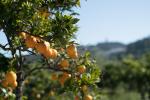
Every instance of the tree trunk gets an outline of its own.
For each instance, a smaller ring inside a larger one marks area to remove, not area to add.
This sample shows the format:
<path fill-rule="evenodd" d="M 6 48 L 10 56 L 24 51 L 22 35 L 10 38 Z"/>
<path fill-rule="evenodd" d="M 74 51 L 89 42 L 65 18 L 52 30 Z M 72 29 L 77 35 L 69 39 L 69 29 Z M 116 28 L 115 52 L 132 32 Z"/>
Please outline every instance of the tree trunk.
<path fill-rule="evenodd" d="M 23 72 L 23 68 L 22 70 L 23 63 L 22 58 L 21 51 L 19 48 L 19 54 L 18 61 L 18 65 L 16 69 L 17 73 L 17 79 L 18 85 L 16 89 L 16 100 L 22 100 L 23 92 L 23 79 L 24 81 Z"/>
<path fill-rule="evenodd" d="M 23 84 L 22 76 L 22 72 L 19 71 L 21 70 L 17 70 L 17 72 L 19 72 L 17 75 L 17 79 L 18 85 L 16 89 L 16 100 L 21 100 L 21 98 L 23 95 L 23 87 L 22 82 Z"/>

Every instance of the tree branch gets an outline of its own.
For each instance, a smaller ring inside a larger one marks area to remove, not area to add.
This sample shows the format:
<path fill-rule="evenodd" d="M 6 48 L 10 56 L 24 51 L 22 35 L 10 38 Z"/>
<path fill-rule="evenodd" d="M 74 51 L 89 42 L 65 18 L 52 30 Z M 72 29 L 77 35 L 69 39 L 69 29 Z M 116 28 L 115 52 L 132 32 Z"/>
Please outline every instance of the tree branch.
<path fill-rule="evenodd" d="M 6 48 L 6 46 L 9 44 L 4 45 L 0 44 L 0 48 L 1 48 L 6 51 L 11 50 L 10 48 Z"/>
<path fill-rule="evenodd" d="M 21 51 L 22 51 L 26 52 L 24 51 L 31 53 L 31 55 L 36 55 L 36 53 L 27 49 L 21 49 Z"/>
<path fill-rule="evenodd" d="M 25 79 L 35 71 L 43 69 L 47 69 L 59 72 L 64 72 L 71 73 L 71 71 L 65 69 L 61 69 L 58 67 L 57 66 L 51 67 L 51 66 L 47 61 L 47 66 L 46 67 L 42 67 L 45 65 L 38 67 L 32 69 L 28 72 L 27 73 L 24 77 L 24 79 Z"/>

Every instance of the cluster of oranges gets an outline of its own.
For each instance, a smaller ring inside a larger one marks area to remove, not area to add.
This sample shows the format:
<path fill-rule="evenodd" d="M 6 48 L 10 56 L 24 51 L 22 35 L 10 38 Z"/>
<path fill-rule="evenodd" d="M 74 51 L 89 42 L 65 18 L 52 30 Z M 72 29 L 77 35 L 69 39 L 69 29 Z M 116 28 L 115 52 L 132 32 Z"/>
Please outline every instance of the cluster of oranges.
<path fill-rule="evenodd" d="M 26 41 L 25 42 L 26 47 L 31 48 L 32 48 L 36 49 L 39 53 L 43 55 L 47 58 L 56 58 L 58 54 L 57 50 L 55 49 L 50 48 L 50 43 L 44 40 L 39 37 L 34 36 L 27 34 L 29 33 L 24 32 L 20 32 L 19 34 L 21 37 L 22 38 Z M 73 59 L 79 58 L 78 57 L 78 55 L 76 47 L 74 44 L 69 45 L 66 49 L 66 52 L 68 56 L 69 57 Z M 64 62 L 66 62 L 65 60 Z"/>
<path fill-rule="evenodd" d="M 63 72 L 63 74 L 61 74 L 61 75 L 58 79 L 58 75 L 55 73 L 52 74 L 51 77 L 52 80 L 58 80 L 62 87 L 63 86 L 64 86 L 65 81 L 69 79 L 70 77 L 71 79 L 71 74 L 67 73 L 68 72 Z M 62 69 L 67 69 L 70 65 L 68 60 L 66 59 L 62 59 L 59 64 L 59 68 Z"/>
<path fill-rule="evenodd" d="M 15 72 L 11 71 L 10 71 L 6 73 L 4 81 L 3 79 L 1 83 L 3 87 L 7 88 L 8 87 L 12 87 L 10 88 L 15 89 L 16 88 L 18 84 L 16 80 L 17 80 L 17 76 Z"/>
<path fill-rule="evenodd" d="M 66 50 L 67 54 L 70 58 L 74 58 L 72 59 L 78 58 L 78 55 L 76 46 L 72 44 L 73 45 L 69 45 Z M 78 66 L 77 67 L 77 72 L 79 72 L 81 74 L 85 72 L 86 71 L 86 67 L 84 65 L 80 65 Z M 60 64 L 63 68 L 66 67 L 70 66 L 69 65 L 67 61 L 65 60 L 63 60 Z"/>
<path fill-rule="evenodd" d="M 58 80 L 58 82 L 61 84 L 61 86 L 64 86 L 64 84 L 69 79 L 71 78 L 71 74 L 67 72 L 63 72 L 62 74 L 59 75 L 57 73 L 53 73 L 51 74 L 51 80 L 55 81 Z M 84 92 L 87 91 L 87 87 L 83 87 L 83 89 L 82 89 Z M 83 70 L 82 66 L 80 70 Z M 63 66 L 66 64 L 62 65 Z M 66 68 L 66 66 L 65 67 Z M 64 61 L 64 60 L 63 60 Z M 66 60 L 65 61 L 66 61 Z M 67 65 L 68 66 L 68 65 Z M 85 70 L 85 69 L 84 69 Z M 83 72 L 83 71 L 82 71 Z M 80 73 L 80 72 L 79 72 Z M 59 76 L 59 77 L 58 77 Z"/>
<path fill-rule="evenodd" d="M 68 56 L 69 57 L 73 59 L 78 58 L 78 56 L 77 49 L 75 45 L 72 44 L 70 45 L 66 48 L 66 52 Z M 62 59 L 60 62 L 59 66 L 63 69 L 67 69 L 70 65 L 68 60 L 66 59 Z M 86 70 L 86 69 L 85 65 L 81 65 L 77 66 L 77 71 L 78 73 L 83 74 Z"/>
<path fill-rule="evenodd" d="M 38 37 L 33 36 L 28 34 L 29 33 L 24 32 L 20 32 L 19 35 L 25 40 L 25 44 L 28 48 L 32 48 L 37 49 L 35 50 L 44 56 L 44 57 L 48 58 L 52 58 L 53 59 L 57 57 L 58 53 L 56 49 L 50 48 L 50 43 Z"/>
<path fill-rule="evenodd" d="M 71 79 L 71 74 L 67 73 L 68 72 L 63 72 L 63 75 L 62 73 L 58 79 L 58 77 L 56 73 L 54 73 L 51 75 L 51 79 L 54 80 L 58 80 L 62 87 L 63 86 L 64 86 L 65 81 L 69 79 L 70 77 Z M 78 58 L 78 55 L 76 46 L 73 44 L 72 44 L 68 46 L 67 45 L 66 52 L 69 58 L 75 59 Z M 63 59 L 65 58 L 61 59 L 61 60 L 58 65 L 59 68 L 62 69 L 67 69 L 71 66 L 70 65 L 69 59 Z M 86 67 L 83 65 L 78 65 L 76 68 L 76 70 L 78 74 L 82 74 L 86 71 Z"/>

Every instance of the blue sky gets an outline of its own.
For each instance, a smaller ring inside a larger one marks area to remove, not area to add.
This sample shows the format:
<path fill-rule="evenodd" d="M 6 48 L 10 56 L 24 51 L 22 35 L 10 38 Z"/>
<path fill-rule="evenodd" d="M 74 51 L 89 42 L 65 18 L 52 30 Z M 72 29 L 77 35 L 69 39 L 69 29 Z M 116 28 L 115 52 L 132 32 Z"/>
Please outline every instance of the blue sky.
<path fill-rule="evenodd" d="M 80 18 L 78 25 L 80 27 L 79 30 L 76 35 L 77 35 L 77 42 L 83 45 L 91 44 L 95 44 L 99 42 L 103 42 L 107 40 L 110 41 L 117 41 L 122 42 L 127 44 L 128 43 L 132 42 L 150 35 L 150 0 L 87 0 L 87 3 L 85 0 L 81 0 L 81 8 L 77 9 L 80 14 L 79 18 Z M 5 41 L 3 34 L 0 34 L 0 43 L 4 43 Z"/>
<path fill-rule="evenodd" d="M 121 42 L 126 43 L 126 44 L 145 37 L 150 35 L 150 0 L 87 0 L 87 2 L 83 0 L 82 1 L 81 6 L 82 7 L 78 10 L 80 14 L 79 19 L 80 17 L 80 23 L 79 21 L 78 25 L 80 28 L 78 32 L 77 33 L 77 41 L 81 44 L 95 44 L 99 42 L 103 42 L 107 40 L 110 41 L 117 41 Z"/>

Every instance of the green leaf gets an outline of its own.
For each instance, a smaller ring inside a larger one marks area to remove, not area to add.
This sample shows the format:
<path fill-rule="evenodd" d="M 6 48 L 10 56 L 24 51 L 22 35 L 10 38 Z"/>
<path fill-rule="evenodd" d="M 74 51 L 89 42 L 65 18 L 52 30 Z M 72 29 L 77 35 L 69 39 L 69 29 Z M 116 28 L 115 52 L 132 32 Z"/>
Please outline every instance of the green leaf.
<path fill-rule="evenodd" d="M 72 24 L 76 24 L 79 20 L 78 18 L 75 18 L 72 20 Z"/>

